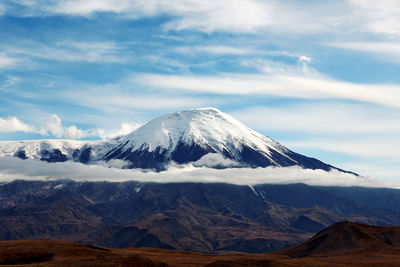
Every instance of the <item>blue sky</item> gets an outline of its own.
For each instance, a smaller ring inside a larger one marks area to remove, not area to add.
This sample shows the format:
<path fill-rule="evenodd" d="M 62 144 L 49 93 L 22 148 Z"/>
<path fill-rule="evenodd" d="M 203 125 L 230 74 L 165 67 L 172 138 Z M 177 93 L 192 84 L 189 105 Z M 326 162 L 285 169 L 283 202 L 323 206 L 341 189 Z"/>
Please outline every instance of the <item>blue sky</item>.
<path fill-rule="evenodd" d="M 364 175 L 383 178 L 395 182 L 400 181 L 400 28 L 400 4 L 397 0 L 376 1 L 368 0 L 324 1 L 186 0 L 143 1 L 127 0 L 36 0 L 2 0 L 0 6 L 0 140 L 12 140 L 49 138 L 104 139 L 128 132 L 151 119 L 172 111 L 208 106 L 213 106 L 234 116 L 249 126 L 278 141 L 295 151 Z"/>

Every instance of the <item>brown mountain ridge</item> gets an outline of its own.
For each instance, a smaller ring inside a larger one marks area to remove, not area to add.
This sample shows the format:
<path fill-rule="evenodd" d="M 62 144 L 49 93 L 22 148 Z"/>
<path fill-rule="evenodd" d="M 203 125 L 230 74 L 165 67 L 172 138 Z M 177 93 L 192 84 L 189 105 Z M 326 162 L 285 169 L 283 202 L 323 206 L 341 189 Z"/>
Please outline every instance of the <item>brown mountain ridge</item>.
<path fill-rule="evenodd" d="M 345 221 L 335 224 L 319 232 L 309 240 L 289 249 L 267 254 L 228 253 L 224 254 L 207 254 L 152 248 L 112 248 L 100 247 L 71 242 L 51 240 L 30 240 L 4 241 L 0 242 L 0 265 L 49 266 L 157 266 L 207 266 L 211 267 L 250 266 L 364 266 L 400 266 L 400 227 L 380 227 Z"/>
<path fill-rule="evenodd" d="M 319 231 L 339 221 L 354 221 L 370 225 L 389 226 L 400 225 L 400 211 L 396 201 L 374 201 L 382 198 L 400 200 L 400 190 L 351 188 L 316 187 L 303 184 L 242 186 L 226 184 L 206 183 L 172 183 L 167 184 L 128 182 L 119 183 L 99 182 L 76 182 L 68 181 L 15 181 L 0 185 L 0 240 L 54 239 L 115 248 L 149 247 L 208 253 L 226 253 L 233 252 L 256 253 L 266 253 L 292 247 L 310 238 Z"/>
<path fill-rule="evenodd" d="M 400 251 L 400 227 L 384 227 L 372 226 L 359 223 L 345 221 L 335 224 L 319 232 L 309 240 L 295 247 L 285 250 L 282 254 L 294 258 L 316 256 L 328 256 L 345 255 L 349 254 L 379 251 Z"/>

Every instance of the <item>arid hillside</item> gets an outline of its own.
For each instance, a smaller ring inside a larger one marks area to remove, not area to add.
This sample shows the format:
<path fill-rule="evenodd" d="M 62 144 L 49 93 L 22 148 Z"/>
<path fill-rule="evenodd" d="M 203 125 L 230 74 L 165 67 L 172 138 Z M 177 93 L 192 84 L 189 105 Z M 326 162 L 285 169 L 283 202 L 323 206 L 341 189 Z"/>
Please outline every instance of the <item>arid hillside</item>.
<path fill-rule="evenodd" d="M 323 266 L 327 265 L 334 266 L 358 266 L 362 265 L 375 266 L 398 266 L 400 262 L 400 227 L 378 227 L 350 222 L 341 222 L 333 225 L 321 231 L 307 241 L 292 248 L 268 254 L 229 253 L 217 254 L 207 254 L 152 248 L 125 248 L 119 249 L 93 246 L 70 242 L 51 240 L 25 240 L 0 242 L 0 265 L 48 266 L 164 266 L 198 266 L 219 267 L 242 266 Z"/>

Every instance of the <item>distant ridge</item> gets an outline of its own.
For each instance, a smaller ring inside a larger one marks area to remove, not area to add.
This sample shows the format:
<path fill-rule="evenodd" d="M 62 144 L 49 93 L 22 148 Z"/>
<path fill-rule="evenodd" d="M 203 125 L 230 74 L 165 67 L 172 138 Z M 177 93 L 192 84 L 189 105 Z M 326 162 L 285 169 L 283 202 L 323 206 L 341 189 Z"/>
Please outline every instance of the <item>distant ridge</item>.
<path fill-rule="evenodd" d="M 225 183 L 145 183 L 133 181 L 127 182 L 76 182 L 67 180 L 61 181 L 35 181 L 17 180 L 0 185 L 0 240 L 47 238 L 75 241 L 96 245 L 111 247 L 137 247 L 141 246 L 213 253 L 228 251 L 236 251 L 256 253 L 264 253 L 291 247 L 313 236 L 317 232 L 338 221 L 351 220 L 374 225 L 400 225 L 400 213 L 390 209 L 398 204 L 388 204 L 378 208 L 353 201 L 329 193 L 329 188 L 324 189 L 302 184 L 282 185 L 256 185 L 252 187 Z M 390 195 L 382 193 L 381 198 L 400 196 L 400 189 Z"/>
<path fill-rule="evenodd" d="M 346 221 L 335 224 L 323 230 L 307 241 L 295 247 L 273 253 L 265 254 L 228 253 L 218 254 L 204 254 L 178 250 L 169 250 L 154 248 L 126 248 L 122 249 L 102 247 L 64 241 L 44 239 L 9 241 L 0 241 L 0 265 L 25 265 L 36 264 L 42 266 L 123 266 L 160 267 L 174 266 L 191 267 L 222 267 L 287 266 L 398 266 L 400 261 L 400 240 L 399 235 L 400 227 L 378 227 Z"/>
<path fill-rule="evenodd" d="M 376 251 L 381 250 L 390 250 L 397 249 L 400 253 L 400 227 L 384 227 L 374 226 L 346 221 L 337 223 L 319 232 L 313 237 L 305 242 L 295 247 L 283 251 L 282 254 L 286 255 L 293 258 L 316 256 L 334 256 L 366 252 L 370 250 Z"/>

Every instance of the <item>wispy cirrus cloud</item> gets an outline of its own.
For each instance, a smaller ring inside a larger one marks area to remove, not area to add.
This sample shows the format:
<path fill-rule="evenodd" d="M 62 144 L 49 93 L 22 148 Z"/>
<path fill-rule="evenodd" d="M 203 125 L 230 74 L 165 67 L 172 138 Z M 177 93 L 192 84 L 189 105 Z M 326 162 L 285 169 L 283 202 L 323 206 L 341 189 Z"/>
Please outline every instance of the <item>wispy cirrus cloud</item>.
<path fill-rule="evenodd" d="M 389 42 L 335 42 L 327 43 L 324 45 L 331 47 L 367 53 L 381 58 L 386 61 L 400 63 L 400 43 L 391 41 Z"/>
<path fill-rule="evenodd" d="M 358 19 L 362 24 L 363 30 L 378 34 L 382 34 L 392 36 L 398 36 L 400 33 L 400 19 L 398 15 L 400 12 L 400 5 L 398 1 L 394 0 L 390 0 L 380 1 L 378 5 L 377 2 L 373 0 L 348 0 L 348 2 L 353 9 L 353 12 Z"/>
<path fill-rule="evenodd" d="M 119 55 L 122 47 L 114 42 L 86 42 L 66 41 L 62 41 L 53 45 L 28 42 L 29 43 L 23 42 L 16 47 L 8 47 L 7 52 L 15 56 L 24 57 L 28 56 L 33 58 L 37 58 L 56 61 L 78 62 L 101 63 L 120 63 L 124 61 L 124 58 Z M 1 57 L 0 59 L 0 68 L 1 66 Z"/>
<path fill-rule="evenodd" d="M 21 1 L 17 3 L 26 10 L 10 10 L 19 15 L 30 15 L 43 16 L 56 14 L 74 16 L 85 16 L 89 17 L 97 13 L 108 12 L 119 14 L 126 17 L 134 18 L 138 18 L 154 16 L 166 14 L 177 17 L 165 25 L 166 28 L 184 30 L 184 29 L 195 28 L 203 31 L 224 30 L 230 30 L 239 32 L 248 31 L 252 31 L 256 28 L 265 24 L 265 18 L 266 4 L 262 2 L 253 0 L 247 1 L 242 0 L 228 1 L 212 1 L 208 0 L 204 1 L 195 0 L 185 1 L 178 0 L 174 1 L 168 0 L 169 1 L 152 0 L 144 2 L 137 0 L 119 0 L 115 1 L 109 0 L 63 0 L 55 2 L 43 0 L 39 2 Z M 250 15 L 253 19 L 248 19 Z"/>
<path fill-rule="evenodd" d="M 329 101 L 311 102 L 307 101 L 306 103 L 301 103 L 272 106 L 255 106 L 239 110 L 230 114 L 252 127 L 260 131 L 283 131 L 312 134 L 321 136 L 332 135 L 336 137 L 346 135 L 355 135 L 359 136 L 368 134 L 373 136 L 381 134 L 391 135 L 395 136 L 400 134 L 400 110 L 396 108 L 392 108 L 388 107 L 384 108 L 380 106 L 371 104 L 367 105 L 363 104 L 348 103 L 344 103 L 336 101 Z"/>
<path fill-rule="evenodd" d="M 312 153 L 335 153 L 336 158 L 332 164 L 340 165 L 344 169 L 348 169 L 362 175 L 365 174 L 372 176 L 394 181 L 398 181 L 398 174 L 400 170 L 400 144 L 397 134 L 390 135 L 384 134 L 381 139 L 374 136 L 363 135 L 357 138 L 353 137 L 345 138 L 337 138 L 330 136 L 323 138 L 317 138 L 294 141 L 284 141 L 285 145 L 297 151 L 315 151 Z M 344 154 L 347 160 L 339 161 Z"/>
<path fill-rule="evenodd" d="M 144 2 L 138 1 L 118 0 L 117 2 L 108 0 L 91 0 L 87 1 L 73 0 L 64 0 L 53 4 L 47 3 L 46 11 L 52 13 L 79 16 L 90 16 L 96 13 L 103 12 L 110 12 L 120 14 L 127 17 L 135 18 L 155 16 L 165 14 L 176 17 L 165 24 L 165 28 L 177 30 L 195 29 L 207 32 L 217 31 L 250 32 L 269 23 L 270 4 L 256 0 L 212 1 L 208 0 L 204 1 L 195 0 L 185 1 L 166 1 L 152 0 Z"/>
<path fill-rule="evenodd" d="M 2 52 L 4 53 L 0 53 L 0 69 L 11 68 L 16 66 L 19 61 L 20 60 L 16 58 L 11 56 L 6 53 Z"/>
<path fill-rule="evenodd" d="M 167 15 L 171 18 L 163 25 L 166 30 L 194 30 L 206 32 L 215 32 L 220 31 L 240 33 L 252 33 L 262 31 L 271 31 L 277 33 L 286 33 L 305 34 L 343 31 L 348 32 L 366 32 L 394 36 L 398 36 L 400 32 L 400 20 L 398 16 L 400 8 L 397 0 L 386 0 L 378 4 L 372 0 L 309 1 L 271 1 L 249 0 L 192 0 L 188 1 L 178 0 L 150 0 L 145 2 L 138 0 L 70 0 L 51 1 L 47 0 L 33 1 L 18 0 L 18 1 L 5 0 L 3 12 L 8 12 L 13 15 L 26 16 L 50 16 L 59 15 L 92 17 L 99 13 L 107 12 L 117 14 L 125 18 L 138 19 L 142 18 Z"/>
<path fill-rule="evenodd" d="M 373 140 L 373 138 L 367 139 L 360 138 L 356 138 L 352 140 L 348 139 L 343 141 L 339 140 L 334 140 L 330 138 L 327 140 L 313 140 L 293 142 L 285 142 L 285 144 L 291 147 L 297 148 L 312 148 L 322 150 L 332 151 L 365 158 L 374 159 L 378 159 L 389 158 L 393 157 L 396 162 L 400 163 L 400 160 L 396 160 L 400 157 L 400 143 L 395 137 L 378 140 Z"/>
<path fill-rule="evenodd" d="M 362 162 L 347 162 L 343 164 L 343 167 L 347 169 L 356 170 L 359 172 L 357 173 L 362 173 L 367 174 L 373 177 L 379 177 L 385 179 L 386 182 L 391 184 L 396 188 L 400 188 L 400 184 L 397 179 L 395 174 L 400 172 L 400 168 L 398 163 L 393 164 L 393 166 L 389 166 L 386 164 L 371 164 L 371 160 L 368 159 Z"/>
<path fill-rule="evenodd" d="M 325 160 L 336 166 L 354 171 L 360 174 L 368 174 L 391 179 L 397 176 L 400 156 L 400 141 L 398 137 L 400 133 L 400 109 L 371 104 L 345 102 L 339 101 L 328 101 L 305 101 L 301 103 L 288 103 L 284 105 L 253 107 L 236 111 L 230 114 L 251 127 L 272 136 L 283 134 L 279 141 L 289 148 L 306 155 L 321 158 L 329 154 L 334 155 L 330 159 L 326 158 Z M 372 164 L 366 168 L 368 163 Z"/>
<path fill-rule="evenodd" d="M 312 58 L 296 53 L 291 53 L 287 51 L 281 50 L 269 50 L 261 49 L 249 46 L 233 45 L 196 45 L 194 46 L 179 46 L 172 49 L 172 51 L 193 56 L 195 56 L 199 54 L 203 55 L 220 56 L 235 56 L 242 57 L 246 56 L 269 57 L 277 56 L 282 57 L 294 58 L 299 60 L 299 62 L 310 63 Z M 263 58 L 261 59 L 264 61 L 267 59 Z"/>
<path fill-rule="evenodd" d="M 178 47 L 174 49 L 176 51 L 180 53 L 188 54 L 199 53 L 203 53 L 217 55 L 237 55 L 235 56 L 254 54 L 259 53 L 261 52 L 254 49 L 242 47 L 227 46 L 221 45 L 209 45 L 207 46 L 192 46 Z"/>
<path fill-rule="evenodd" d="M 134 80 L 129 78 L 111 85 L 103 86 L 83 85 L 78 91 L 72 90 L 61 92 L 60 95 L 64 99 L 75 103 L 81 105 L 89 107 L 109 113 L 115 114 L 127 113 L 131 111 L 146 110 L 170 110 L 170 111 L 197 107 L 202 106 L 216 105 L 222 101 L 218 98 L 206 97 L 199 97 L 187 96 L 179 94 L 164 93 L 150 94 L 144 94 L 131 89 L 135 87 Z"/>
<path fill-rule="evenodd" d="M 4 5 L 0 4 L 0 16 L 4 15 L 6 11 L 6 7 Z"/>
<path fill-rule="evenodd" d="M 397 55 L 400 54 L 400 43 L 390 42 L 392 43 L 384 42 L 333 42 L 325 44 L 328 46 L 345 49 L 361 51 L 377 53 Z"/>
<path fill-rule="evenodd" d="M 221 76 L 181 75 L 147 74 L 140 74 L 135 77 L 135 81 L 141 85 L 162 90 L 168 90 L 175 89 L 194 92 L 230 95 L 269 95 L 300 98 L 307 99 L 344 99 L 375 103 L 395 107 L 400 107 L 400 86 L 396 85 L 382 85 L 361 84 L 346 82 L 327 78 L 281 75 L 255 75 L 228 74 Z"/>
<path fill-rule="evenodd" d="M 194 30 L 206 32 L 213 32 L 220 31 L 240 33 L 252 33 L 262 30 L 270 30 L 276 32 L 308 33 L 328 30 L 336 27 L 343 19 L 343 13 L 346 9 L 345 2 L 341 5 L 335 5 L 328 2 L 323 4 L 330 6 L 328 8 L 312 1 L 300 5 L 293 1 L 288 2 L 249 0 L 221 0 L 217 1 L 207 0 L 192 0 L 188 1 L 178 0 L 163 1 L 159 0 L 150 0 L 145 2 L 138 0 L 119 0 L 115 1 L 109 0 L 63 0 L 55 2 L 43 0 L 38 2 L 24 1 L 18 1 L 25 10 L 21 11 L 13 9 L 14 14 L 43 16 L 56 15 L 81 16 L 89 17 L 99 13 L 106 12 L 114 13 L 124 17 L 134 19 L 164 15 L 171 17 L 164 25 L 165 30 Z M 315 23 L 316 19 L 320 23 Z"/>

